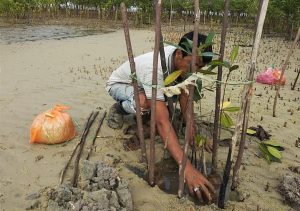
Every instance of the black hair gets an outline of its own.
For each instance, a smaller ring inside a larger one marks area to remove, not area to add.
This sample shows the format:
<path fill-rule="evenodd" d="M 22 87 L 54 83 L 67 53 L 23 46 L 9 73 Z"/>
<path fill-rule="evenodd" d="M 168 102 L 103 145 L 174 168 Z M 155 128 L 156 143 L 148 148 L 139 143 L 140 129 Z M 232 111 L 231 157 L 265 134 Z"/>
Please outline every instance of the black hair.
<path fill-rule="evenodd" d="M 194 32 L 192 31 L 191 31 L 182 36 L 182 38 L 180 40 L 178 45 L 187 51 L 192 51 L 192 49 L 187 49 L 187 46 L 183 44 L 183 43 L 187 41 L 186 38 L 190 40 L 194 40 L 193 39 Z M 202 44 L 204 44 L 207 37 L 208 36 L 198 33 L 198 47 Z M 210 56 L 202 56 L 202 59 L 204 63 L 205 64 L 209 63 L 212 59 L 212 57 Z M 204 49 L 204 52 L 212 52 L 212 46 L 209 46 Z M 188 54 L 187 52 L 183 51 L 182 50 L 183 57 L 187 56 Z"/>

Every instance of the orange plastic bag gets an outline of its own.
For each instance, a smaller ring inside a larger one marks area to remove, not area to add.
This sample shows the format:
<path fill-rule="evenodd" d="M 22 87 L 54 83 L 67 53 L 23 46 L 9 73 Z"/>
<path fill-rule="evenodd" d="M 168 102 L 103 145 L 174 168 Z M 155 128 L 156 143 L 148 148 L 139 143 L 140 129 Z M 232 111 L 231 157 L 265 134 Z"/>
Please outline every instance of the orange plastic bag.
<path fill-rule="evenodd" d="M 281 80 L 280 79 L 281 75 L 281 71 L 279 69 L 275 68 L 272 73 L 274 77 L 277 84 L 284 85 L 286 82 L 286 78 L 284 74 Z"/>
<path fill-rule="evenodd" d="M 53 109 L 48 110 L 45 112 L 38 115 L 34 120 L 31 126 L 30 131 L 30 143 L 36 143 L 55 144 L 62 143 L 70 140 L 74 138 L 76 134 L 76 130 L 70 115 L 64 112 L 66 110 L 70 107 L 60 105 L 56 105 Z"/>

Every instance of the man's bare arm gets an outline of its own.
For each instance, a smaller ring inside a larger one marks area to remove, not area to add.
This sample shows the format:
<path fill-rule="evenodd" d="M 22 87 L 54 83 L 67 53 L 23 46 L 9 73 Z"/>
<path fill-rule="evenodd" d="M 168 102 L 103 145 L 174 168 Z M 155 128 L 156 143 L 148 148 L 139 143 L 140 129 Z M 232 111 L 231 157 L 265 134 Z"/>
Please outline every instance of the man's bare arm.
<path fill-rule="evenodd" d="M 183 151 L 179 143 L 179 141 L 173 128 L 169 120 L 169 113 L 167 107 L 164 102 L 160 101 L 156 101 L 156 126 L 159 134 L 161 138 L 165 144 L 168 150 L 179 166 L 181 162 L 183 157 Z M 203 175 L 193 167 L 188 160 L 186 167 L 185 173 L 185 177 L 190 193 L 194 195 L 194 188 L 200 188 L 206 199 L 210 200 L 212 199 L 210 191 L 213 192 L 213 187 Z M 150 100 L 147 102 L 150 104 Z"/>

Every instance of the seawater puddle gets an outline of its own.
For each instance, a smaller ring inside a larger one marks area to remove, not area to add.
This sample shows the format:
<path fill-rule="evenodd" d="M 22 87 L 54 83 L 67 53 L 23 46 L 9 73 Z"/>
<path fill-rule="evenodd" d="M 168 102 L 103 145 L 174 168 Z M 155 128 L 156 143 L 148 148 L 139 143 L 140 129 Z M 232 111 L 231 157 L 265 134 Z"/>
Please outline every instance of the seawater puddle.
<path fill-rule="evenodd" d="M 53 39 L 58 40 L 67 38 L 71 38 L 87 36 L 92 35 L 108 33 L 113 32 L 108 30 L 99 30 L 82 27 L 67 26 L 51 25 L 32 26 L 26 25 L 17 25 L 15 26 L 6 26 L 0 27 L 0 43 L 8 44 L 15 43 L 30 41 L 47 40 Z"/>
<path fill-rule="evenodd" d="M 155 168 L 155 184 L 163 191 L 168 194 L 177 195 L 178 191 L 178 179 L 179 181 L 178 167 L 176 163 L 172 158 L 168 158 L 156 163 Z M 210 174 L 211 168 L 210 164 L 207 162 L 207 170 L 209 174 L 206 178 L 211 182 L 215 189 L 217 194 L 214 200 L 216 203 L 222 181 L 223 173 Z M 130 165 L 126 165 L 127 168 L 141 178 L 148 182 L 148 173 L 146 169 Z M 229 180 L 227 187 L 225 198 L 225 201 L 238 201 L 239 196 L 237 192 L 230 190 L 231 185 Z M 199 205 L 198 201 L 191 197 L 188 198 L 196 204 Z M 188 193 L 188 191 L 186 188 L 185 192 Z"/>

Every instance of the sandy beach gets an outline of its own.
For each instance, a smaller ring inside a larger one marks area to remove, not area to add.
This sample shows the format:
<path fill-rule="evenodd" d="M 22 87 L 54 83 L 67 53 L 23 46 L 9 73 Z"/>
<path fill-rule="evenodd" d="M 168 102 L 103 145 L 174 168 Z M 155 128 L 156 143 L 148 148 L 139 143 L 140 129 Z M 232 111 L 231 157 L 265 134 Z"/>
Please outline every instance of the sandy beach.
<path fill-rule="evenodd" d="M 97 110 L 101 113 L 108 110 L 114 101 L 107 93 L 104 88 L 106 80 L 114 69 L 127 59 L 127 55 L 123 31 L 117 30 L 102 34 L 71 38 L 15 42 L 10 43 L 0 42 L 0 211 L 25 210 L 31 202 L 25 199 L 27 195 L 47 186 L 54 187 L 58 185 L 60 173 L 80 138 L 87 118 L 91 111 Z M 300 149 L 294 145 L 299 136 L 300 126 L 300 90 L 300 80 L 296 85 L 296 89 L 292 92 L 290 85 L 296 76 L 294 70 L 300 66 L 300 51 L 298 43 L 286 72 L 287 82 L 286 86 L 282 87 L 277 107 L 277 117 L 272 117 L 273 98 L 275 91 L 269 86 L 255 84 L 255 90 L 252 100 L 249 126 L 262 125 L 284 148 L 282 163 L 276 163 L 268 164 L 259 154 L 257 144 L 248 137 L 248 142 L 240 174 L 240 186 L 239 191 L 246 196 L 243 202 L 232 201 L 227 203 L 226 210 L 257 210 L 257 206 L 262 210 L 294 210 L 289 205 L 285 204 L 283 198 L 278 191 L 278 186 L 281 182 L 283 176 L 291 171 L 287 168 L 300 166 Z M 119 170 L 120 176 L 128 181 L 133 200 L 134 210 L 196 210 L 193 202 L 178 199 L 176 195 L 166 194 L 156 186 L 152 188 L 142 179 L 127 168 L 126 164 L 139 166 L 140 150 L 127 152 L 123 148 L 123 131 L 109 129 L 104 121 L 99 137 L 96 141 L 96 149 L 92 154 L 91 161 L 103 160 L 114 163 L 115 167 Z M 63 144 L 55 145 L 29 144 L 29 130 L 32 122 L 36 115 L 51 108 L 56 104 L 60 104 L 72 107 L 68 112 L 76 124 L 78 135 L 72 140 Z M 264 38 L 261 44 L 259 57 L 257 61 L 259 72 L 267 65 L 275 64 L 280 67 L 287 54 L 291 42 L 283 41 L 283 38 Z M 152 50 L 154 44 L 153 40 L 154 32 L 149 30 L 130 30 L 134 55 L 138 55 Z M 240 48 L 239 61 L 240 69 L 234 73 L 231 80 L 236 80 L 245 75 L 249 62 L 251 48 Z M 201 105 L 203 113 L 211 113 L 214 106 L 214 93 L 205 91 Z M 239 106 L 239 95 L 242 87 L 229 87 L 227 93 L 234 105 Z M 228 148 L 220 146 L 220 170 L 224 166 Z M 157 162 L 161 159 L 163 146 L 157 141 Z M 215 205 L 201 207 L 201 210 L 212 210 L 217 209 Z M 229 47 L 233 42 L 234 32 L 229 37 Z M 221 138 L 230 138 L 229 134 L 224 133 Z M 213 120 L 207 115 L 206 120 Z M 92 135 L 87 141 L 91 141 Z"/>

